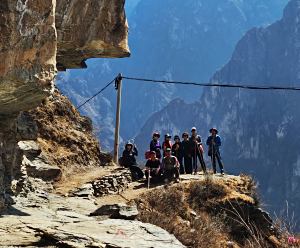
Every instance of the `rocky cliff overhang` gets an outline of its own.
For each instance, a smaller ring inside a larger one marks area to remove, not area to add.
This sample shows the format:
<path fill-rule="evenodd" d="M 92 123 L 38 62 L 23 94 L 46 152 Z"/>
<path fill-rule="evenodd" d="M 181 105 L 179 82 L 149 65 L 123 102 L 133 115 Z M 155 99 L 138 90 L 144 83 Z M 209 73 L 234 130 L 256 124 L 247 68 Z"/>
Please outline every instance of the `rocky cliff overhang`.
<path fill-rule="evenodd" d="M 127 39 L 129 29 L 127 23 L 123 0 L 16 0 L 12 1 L 1 0 L 0 5 L 0 93 L 0 133 L 7 131 L 20 112 L 28 110 L 38 106 L 43 98 L 47 96 L 52 89 L 53 83 L 58 70 L 64 70 L 74 68 L 86 68 L 85 61 L 89 58 L 118 58 L 130 56 Z"/>

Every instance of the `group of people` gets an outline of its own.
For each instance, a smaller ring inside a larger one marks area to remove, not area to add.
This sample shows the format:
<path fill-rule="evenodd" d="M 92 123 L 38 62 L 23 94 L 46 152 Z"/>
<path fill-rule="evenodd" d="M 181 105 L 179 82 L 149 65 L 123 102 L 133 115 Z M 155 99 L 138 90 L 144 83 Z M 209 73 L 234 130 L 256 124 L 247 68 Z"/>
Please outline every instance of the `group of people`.
<path fill-rule="evenodd" d="M 174 143 L 170 140 L 171 136 L 168 134 L 164 134 L 164 141 L 161 145 L 159 140 L 160 136 L 156 131 L 153 135 L 153 139 L 150 143 L 150 158 L 147 160 L 145 173 L 147 180 L 149 176 L 153 177 L 157 177 L 159 181 L 166 180 L 171 175 L 175 175 L 177 181 L 180 174 L 189 174 L 196 173 L 198 169 L 197 166 L 197 159 L 199 159 L 200 164 L 204 173 L 206 173 L 206 165 L 203 156 L 204 150 L 202 146 L 202 141 L 201 136 L 197 134 L 197 129 L 193 126 L 190 137 L 186 131 L 182 135 L 183 140 L 181 141 L 178 135 L 174 135 Z M 220 147 L 222 143 L 221 137 L 217 135 L 218 131 L 216 128 L 212 128 L 209 130 L 211 134 L 207 139 L 206 144 L 208 147 L 208 154 L 211 158 L 212 162 L 213 174 L 217 173 L 216 166 L 216 157 L 218 162 L 221 174 L 224 174 L 224 168 L 220 153 Z M 123 158 L 124 166 L 130 168 L 131 172 L 137 173 L 139 178 L 143 178 L 144 174 L 142 170 L 138 166 L 135 158 L 138 154 L 137 147 L 128 141 L 123 152 Z M 163 157 L 162 162 L 159 161 Z M 163 156 L 161 156 L 162 151 Z"/>

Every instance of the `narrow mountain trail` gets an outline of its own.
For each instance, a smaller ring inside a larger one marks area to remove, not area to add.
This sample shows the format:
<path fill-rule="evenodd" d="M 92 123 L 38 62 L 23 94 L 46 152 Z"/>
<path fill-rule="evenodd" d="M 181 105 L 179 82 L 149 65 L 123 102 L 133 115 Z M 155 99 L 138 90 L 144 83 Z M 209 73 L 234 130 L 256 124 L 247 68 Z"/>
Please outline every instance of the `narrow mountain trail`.
<path fill-rule="evenodd" d="M 158 187 L 162 187 L 166 184 L 162 183 L 156 183 L 158 182 L 150 183 L 150 184 L 149 190 L 146 179 L 144 179 L 139 181 L 130 183 L 129 188 L 125 190 L 122 194 L 107 195 L 102 197 L 98 197 L 96 202 L 99 207 L 106 204 L 114 204 L 124 202 L 128 203 L 129 202 L 140 197 L 138 196 L 154 189 Z M 200 180 L 205 180 L 205 175 L 201 172 L 199 172 L 195 175 L 185 174 L 180 176 L 181 182 L 178 183 L 183 183 L 185 184 L 191 181 Z M 208 175 L 213 177 L 214 179 L 219 180 L 226 180 L 230 178 L 234 178 L 238 180 L 239 176 L 229 175 L 213 174 L 209 172 Z M 174 182 L 169 183 L 174 185 Z"/>

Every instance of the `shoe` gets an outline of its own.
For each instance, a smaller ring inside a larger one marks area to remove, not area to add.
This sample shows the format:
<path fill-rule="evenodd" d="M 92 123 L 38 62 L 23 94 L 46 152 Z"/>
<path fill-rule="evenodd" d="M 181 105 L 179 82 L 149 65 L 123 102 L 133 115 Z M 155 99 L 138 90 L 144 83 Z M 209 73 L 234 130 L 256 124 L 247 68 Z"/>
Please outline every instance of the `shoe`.
<path fill-rule="evenodd" d="M 213 174 L 217 174 L 217 171 L 214 171 Z"/>
<path fill-rule="evenodd" d="M 179 183 L 179 179 L 177 177 L 175 181 L 177 183 Z"/>
<path fill-rule="evenodd" d="M 221 174 L 224 175 L 225 175 L 224 170 L 221 170 Z"/>
<path fill-rule="evenodd" d="M 169 180 L 168 179 L 164 179 L 164 183 L 169 183 Z"/>

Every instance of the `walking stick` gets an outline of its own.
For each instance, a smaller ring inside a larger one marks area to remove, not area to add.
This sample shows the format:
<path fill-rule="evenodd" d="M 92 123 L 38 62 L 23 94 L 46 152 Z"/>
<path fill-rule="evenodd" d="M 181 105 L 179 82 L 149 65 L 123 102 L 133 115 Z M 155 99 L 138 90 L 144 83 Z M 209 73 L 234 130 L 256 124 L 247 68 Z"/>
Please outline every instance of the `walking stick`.
<path fill-rule="evenodd" d="M 212 152 L 211 156 L 212 164 L 213 174 L 216 170 L 216 168 L 214 168 L 214 162 L 212 161 L 214 161 L 213 157 L 214 159 L 214 152 L 213 154 L 214 148 L 213 150 L 214 145 L 212 141 Z"/>
<path fill-rule="evenodd" d="M 200 158 L 203 165 L 204 163 L 205 168 L 203 168 L 202 167 L 203 171 L 205 169 L 205 171 L 202 172 L 205 173 L 206 173 L 206 165 L 205 164 L 202 156 L 200 155 Z M 196 147 L 198 147 L 199 155 L 200 153 L 201 152 L 202 153 L 200 150 L 199 146 Z"/>
<path fill-rule="evenodd" d="M 194 175 L 196 175 L 197 170 L 196 172 L 197 162 L 196 149 L 197 144 L 196 143 L 196 136 L 194 141 L 195 143 L 195 158 L 194 162 L 195 160 L 194 168 L 195 166 L 194 171 Z"/>
<path fill-rule="evenodd" d="M 179 180 L 181 184 L 181 180 L 179 168 L 176 166 L 177 172 L 178 170 L 179 178 Z"/>
<path fill-rule="evenodd" d="M 148 190 L 150 186 L 150 171 L 149 169 L 148 176 Z"/>

